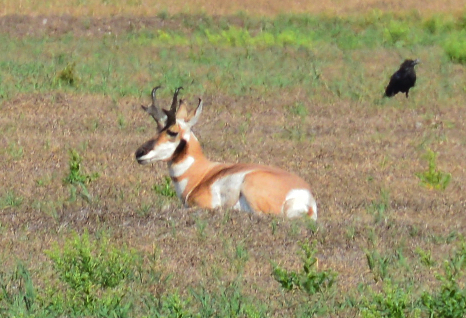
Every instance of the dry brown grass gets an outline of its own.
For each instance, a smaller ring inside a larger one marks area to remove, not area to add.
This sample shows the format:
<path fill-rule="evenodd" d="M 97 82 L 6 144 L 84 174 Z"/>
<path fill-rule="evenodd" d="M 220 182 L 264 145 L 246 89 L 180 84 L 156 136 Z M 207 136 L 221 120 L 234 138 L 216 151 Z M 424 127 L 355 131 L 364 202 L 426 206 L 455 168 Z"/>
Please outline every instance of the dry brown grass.
<path fill-rule="evenodd" d="M 376 10 L 386 12 L 404 12 L 415 11 L 422 15 L 429 15 L 439 13 L 459 14 L 465 7 L 464 1 L 459 0 L 439 1 L 393 0 L 388 1 L 374 0 L 353 0 L 343 1 L 339 0 L 321 1 L 268 1 L 264 0 L 252 1 L 245 0 L 237 1 L 199 0 L 181 1 L 177 0 L 169 1 L 151 1 L 145 0 L 119 1 L 86 0 L 64 1 L 52 0 L 40 1 L 36 0 L 20 1 L 5 0 L 1 2 L 0 15 L 18 14 L 35 15 L 60 15 L 91 16 L 96 17 L 122 15 L 134 15 L 153 16 L 163 11 L 171 14 L 182 13 L 205 13 L 211 15 L 228 15 L 241 11 L 253 15 L 272 16 L 282 13 L 322 13 L 334 15 L 362 14 Z"/>

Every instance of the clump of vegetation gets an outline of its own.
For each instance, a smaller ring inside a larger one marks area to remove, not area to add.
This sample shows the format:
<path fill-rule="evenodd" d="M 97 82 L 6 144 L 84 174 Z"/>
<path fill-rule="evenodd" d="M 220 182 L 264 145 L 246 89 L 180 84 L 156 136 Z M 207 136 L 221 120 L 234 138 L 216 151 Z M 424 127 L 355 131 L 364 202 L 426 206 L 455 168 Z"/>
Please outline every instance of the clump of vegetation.
<path fill-rule="evenodd" d="M 382 255 L 376 250 L 370 251 L 366 250 L 365 252 L 368 266 L 374 277 L 374 281 L 377 282 L 385 280 L 388 276 L 388 266 L 390 262 L 390 258 L 386 255 Z"/>
<path fill-rule="evenodd" d="M 134 252 L 125 247 L 118 247 L 110 243 L 109 238 L 105 236 L 93 241 L 89 238 L 89 234 L 86 232 L 80 236 L 76 234 L 61 247 L 56 244 L 47 253 L 53 263 L 54 268 L 58 275 L 60 282 L 66 286 L 64 293 L 52 289 L 53 295 L 50 306 L 58 311 L 65 310 L 61 313 L 69 311 L 75 315 L 95 316 L 99 311 L 105 310 L 109 315 L 121 317 L 129 310 L 130 304 L 122 305 L 122 301 L 127 291 L 125 282 L 135 275 L 138 257 Z"/>
<path fill-rule="evenodd" d="M 437 164 L 436 162 L 438 154 L 429 149 L 424 155 L 424 159 L 426 159 L 428 163 L 428 168 L 425 172 L 416 173 L 416 175 L 420 180 L 422 185 L 428 188 L 433 189 L 445 190 L 451 180 L 451 174 L 442 171 L 437 168 Z"/>
<path fill-rule="evenodd" d="M 404 41 L 406 40 L 409 33 L 409 27 L 405 23 L 398 21 L 392 21 L 389 25 L 385 30 L 384 32 L 384 36 L 385 40 L 392 44 L 395 44 L 399 42 Z"/>
<path fill-rule="evenodd" d="M 57 77 L 57 81 L 63 84 L 70 86 L 77 86 L 80 80 L 76 73 L 75 66 L 76 68 L 76 63 L 74 62 L 72 63 L 68 63 L 65 68 L 58 72 Z"/>
<path fill-rule="evenodd" d="M 280 284 L 284 289 L 290 291 L 294 289 L 298 289 L 303 291 L 310 295 L 317 293 L 332 287 L 336 280 L 337 274 L 331 270 L 317 271 L 318 260 L 315 256 L 316 253 L 315 244 L 312 246 L 304 243 L 300 245 L 303 252 L 302 260 L 303 262 L 303 267 L 301 271 L 297 272 L 283 269 L 277 265 L 274 265 L 273 270 L 273 276 Z"/>
<path fill-rule="evenodd" d="M 10 208 L 19 207 L 23 202 L 23 197 L 17 195 L 12 191 L 8 191 L 1 197 L 0 198 L 0 209 Z"/>
<path fill-rule="evenodd" d="M 29 270 L 21 263 L 18 263 L 15 269 L 10 273 L 6 272 L 2 269 L 0 269 L 0 314 L 3 318 L 4 315 L 14 317 L 29 317 L 31 313 L 33 313 L 37 307 L 35 303 L 37 297 Z"/>
<path fill-rule="evenodd" d="M 170 177 L 166 176 L 161 184 L 155 184 L 153 187 L 153 191 L 154 189 L 155 193 L 161 196 L 168 198 L 174 198 L 177 196 L 176 192 L 171 185 L 171 181 Z"/>
<path fill-rule="evenodd" d="M 451 259 L 444 262 L 444 275 L 438 274 L 435 276 L 441 283 L 439 290 L 431 293 L 429 292 L 424 292 L 421 298 L 422 304 L 426 307 L 429 317 L 437 317 L 458 318 L 466 316 L 466 287 L 464 283 L 466 264 L 466 244 L 462 243 L 461 248 L 455 253 Z"/>
<path fill-rule="evenodd" d="M 75 201 L 78 189 L 80 190 L 79 194 L 82 198 L 88 202 L 90 202 L 92 198 L 88 191 L 87 186 L 90 182 L 98 178 L 100 174 L 96 173 L 88 174 L 84 174 L 81 169 L 82 158 L 76 150 L 70 148 L 69 173 L 63 180 L 63 182 L 70 185 L 70 201 Z"/>
<path fill-rule="evenodd" d="M 374 318 L 391 317 L 395 318 L 416 317 L 420 317 L 421 310 L 415 306 L 413 306 L 413 296 L 412 291 L 406 290 L 401 286 L 390 281 L 386 281 L 383 286 L 383 290 L 380 292 L 376 292 L 370 291 L 371 295 L 368 297 L 363 299 L 361 306 L 362 317 L 367 318 Z"/>
<path fill-rule="evenodd" d="M 465 31 L 458 33 L 451 36 L 445 41 L 444 48 L 445 52 L 451 61 L 459 63 L 466 64 L 466 32 Z"/>
<path fill-rule="evenodd" d="M 390 208 L 390 198 L 388 190 L 382 188 L 380 191 L 380 199 L 376 201 L 372 201 L 368 208 L 368 212 L 374 216 L 374 221 L 377 225 L 378 224 L 386 220 L 386 213 Z"/>

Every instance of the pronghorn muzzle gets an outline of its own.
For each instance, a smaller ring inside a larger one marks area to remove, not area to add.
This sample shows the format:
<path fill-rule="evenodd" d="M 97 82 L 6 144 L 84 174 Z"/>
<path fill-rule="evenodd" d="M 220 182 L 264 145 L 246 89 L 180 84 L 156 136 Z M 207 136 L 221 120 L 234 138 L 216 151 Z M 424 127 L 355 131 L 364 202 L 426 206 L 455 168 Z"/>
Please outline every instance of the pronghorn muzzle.
<path fill-rule="evenodd" d="M 151 151 L 154 149 L 156 142 L 156 140 L 155 139 L 151 139 L 143 144 L 143 145 L 139 147 L 135 153 L 135 157 L 139 164 L 145 164 L 150 163 L 144 159 L 144 155 L 145 156 Z"/>

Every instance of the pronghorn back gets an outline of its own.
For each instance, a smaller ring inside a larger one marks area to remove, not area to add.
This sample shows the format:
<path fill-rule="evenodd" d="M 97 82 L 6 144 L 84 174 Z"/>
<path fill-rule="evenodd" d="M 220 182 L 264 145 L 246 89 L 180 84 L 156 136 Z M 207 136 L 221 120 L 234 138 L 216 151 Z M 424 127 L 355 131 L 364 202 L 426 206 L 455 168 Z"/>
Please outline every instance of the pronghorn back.
<path fill-rule="evenodd" d="M 152 105 L 148 107 L 142 106 L 156 121 L 158 129 L 158 134 L 143 144 L 136 152 L 136 158 L 139 164 L 145 164 L 156 161 L 167 161 L 169 172 L 178 196 L 186 206 L 198 206 L 203 208 L 212 209 L 220 207 L 229 207 L 249 212 L 259 212 L 283 215 L 287 217 L 293 217 L 307 215 L 314 219 L 317 219 L 317 206 L 308 183 L 296 175 L 276 167 L 254 164 L 248 164 L 242 163 L 234 164 L 211 162 L 204 155 L 199 142 L 190 129 L 197 122 L 202 111 L 202 100 L 200 99 L 197 107 L 192 113 L 188 114 L 185 102 L 177 98 L 180 88 L 176 89 L 170 110 L 159 109 L 156 98 L 156 92 L 159 87 L 155 87 L 152 92 Z"/>

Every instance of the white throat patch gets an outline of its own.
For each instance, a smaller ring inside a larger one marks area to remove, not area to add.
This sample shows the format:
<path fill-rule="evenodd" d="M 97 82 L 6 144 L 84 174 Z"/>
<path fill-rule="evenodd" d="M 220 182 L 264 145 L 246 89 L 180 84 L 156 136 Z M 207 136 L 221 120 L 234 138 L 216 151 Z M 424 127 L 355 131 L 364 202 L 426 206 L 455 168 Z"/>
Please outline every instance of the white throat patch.
<path fill-rule="evenodd" d="M 191 166 L 193 164 L 195 160 L 192 156 L 188 156 L 182 161 L 175 164 L 170 164 L 169 167 L 169 173 L 171 177 L 176 178 L 177 178 L 183 175 Z"/>

